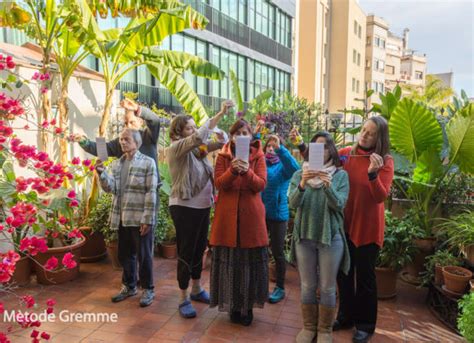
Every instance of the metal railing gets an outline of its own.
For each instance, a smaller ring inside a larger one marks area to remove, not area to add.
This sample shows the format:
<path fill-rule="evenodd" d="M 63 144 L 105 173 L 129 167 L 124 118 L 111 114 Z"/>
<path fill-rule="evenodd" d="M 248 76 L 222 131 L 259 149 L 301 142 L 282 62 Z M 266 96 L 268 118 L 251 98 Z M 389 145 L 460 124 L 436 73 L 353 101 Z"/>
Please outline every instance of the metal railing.
<path fill-rule="evenodd" d="M 292 49 L 291 49 L 268 37 L 252 29 L 248 26 L 226 15 L 209 5 L 204 3 L 200 0 L 184 0 L 185 3 L 190 5 L 199 12 L 205 15 L 209 21 L 206 29 L 218 35 L 238 43 L 251 49 L 259 52 L 286 64 L 291 65 L 292 61 Z M 291 34 L 288 34 L 288 40 L 291 41 Z"/>

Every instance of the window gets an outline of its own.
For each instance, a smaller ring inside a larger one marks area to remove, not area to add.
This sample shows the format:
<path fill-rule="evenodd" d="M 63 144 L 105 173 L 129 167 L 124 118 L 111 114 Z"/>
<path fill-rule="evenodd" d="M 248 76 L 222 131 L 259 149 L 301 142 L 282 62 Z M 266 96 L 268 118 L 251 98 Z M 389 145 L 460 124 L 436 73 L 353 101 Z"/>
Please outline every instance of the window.
<path fill-rule="evenodd" d="M 385 68 L 385 73 L 392 75 L 396 74 L 395 73 L 394 66 L 388 65 L 386 65 Z"/>
<path fill-rule="evenodd" d="M 384 61 L 377 59 L 375 59 L 374 62 L 374 70 L 377 71 L 384 72 L 385 68 L 385 64 Z"/>
<path fill-rule="evenodd" d="M 360 87 L 360 82 L 358 79 L 356 82 L 356 92 L 359 93 Z"/>
<path fill-rule="evenodd" d="M 238 9 L 238 19 L 240 23 L 247 24 L 247 0 L 239 0 Z"/>
<path fill-rule="evenodd" d="M 354 20 L 354 34 L 357 35 L 358 29 L 358 24 L 356 20 Z"/>
<path fill-rule="evenodd" d="M 415 79 L 422 80 L 423 78 L 423 72 L 419 71 L 415 71 Z"/>
<path fill-rule="evenodd" d="M 365 64 L 366 69 L 370 69 L 370 64 L 371 66 L 370 61 L 369 59 L 366 59 L 366 66 Z"/>
<path fill-rule="evenodd" d="M 360 24 L 358 27 L 358 34 L 357 34 L 359 38 L 361 38 L 362 32 L 362 28 Z"/>
<path fill-rule="evenodd" d="M 361 58 L 361 54 L 359 53 L 357 53 L 357 65 L 360 66 Z"/>
<path fill-rule="evenodd" d="M 371 37 L 369 36 L 367 36 L 366 43 L 367 46 L 370 46 L 371 44 Z"/>
<path fill-rule="evenodd" d="M 353 50 L 353 63 L 356 63 L 357 55 L 357 54 L 356 50 Z"/>
<path fill-rule="evenodd" d="M 355 78 L 352 78 L 352 91 L 355 92 L 356 85 L 356 81 Z"/>
<path fill-rule="evenodd" d="M 183 35 L 179 34 L 178 34 L 171 36 L 171 49 L 175 51 L 183 51 L 184 49 L 184 39 Z"/>
<path fill-rule="evenodd" d="M 380 38 L 377 36 L 375 36 L 374 41 L 374 45 L 378 47 L 380 43 Z"/>

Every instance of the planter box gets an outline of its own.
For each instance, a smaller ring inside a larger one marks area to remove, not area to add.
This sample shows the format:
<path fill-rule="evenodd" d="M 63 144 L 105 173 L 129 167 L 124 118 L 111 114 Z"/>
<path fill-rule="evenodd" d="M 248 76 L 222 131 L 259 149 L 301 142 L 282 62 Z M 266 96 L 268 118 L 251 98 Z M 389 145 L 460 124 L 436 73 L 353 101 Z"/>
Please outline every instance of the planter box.
<path fill-rule="evenodd" d="M 80 268 L 81 248 L 85 243 L 85 239 L 83 237 L 81 240 L 70 246 L 50 248 L 44 253 L 39 253 L 33 258 L 37 262 L 35 265 L 35 269 L 38 283 L 46 285 L 61 284 L 75 279 L 78 277 Z M 60 266 L 62 266 L 61 262 L 64 256 L 67 252 L 71 252 L 74 256 L 74 260 L 77 264 L 75 268 L 71 269 L 63 270 L 57 272 L 45 270 L 43 266 L 49 258 L 53 257 L 53 256 L 57 258 Z"/>
<path fill-rule="evenodd" d="M 30 258 L 25 256 L 18 261 L 15 266 L 15 270 L 8 284 L 15 286 L 25 287 L 25 286 L 29 285 L 31 279 L 32 269 Z"/>
<path fill-rule="evenodd" d="M 397 272 L 389 268 L 376 267 L 375 270 L 376 274 L 377 292 L 378 299 L 389 299 L 395 297 L 397 293 L 396 291 L 397 277 Z"/>
<path fill-rule="evenodd" d="M 472 272 L 469 270 L 461 267 L 453 266 L 447 266 L 443 268 L 443 274 L 445 285 L 448 291 L 459 294 L 463 294 L 465 292 L 470 279 L 472 278 Z"/>
<path fill-rule="evenodd" d="M 86 263 L 96 262 L 102 260 L 107 256 L 107 252 L 103 234 L 100 232 L 92 232 L 91 228 L 87 227 L 81 227 L 80 229 L 82 233 L 86 239 L 85 243 L 81 250 L 81 262 Z"/>
<path fill-rule="evenodd" d="M 159 243 L 160 251 L 162 257 L 164 258 L 171 259 L 175 259 L 177 256 L 177 247 L 176 243 L 171 243 L 161 242 L 163 243 Z"/>

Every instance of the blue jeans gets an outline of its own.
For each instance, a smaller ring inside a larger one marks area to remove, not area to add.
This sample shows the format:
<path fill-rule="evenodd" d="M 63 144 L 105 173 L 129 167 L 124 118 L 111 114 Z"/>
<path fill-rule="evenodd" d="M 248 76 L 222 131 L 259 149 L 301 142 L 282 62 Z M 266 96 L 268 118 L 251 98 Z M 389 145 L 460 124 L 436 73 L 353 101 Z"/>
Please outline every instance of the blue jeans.
<path fill-rule="evenodd" d="M 343 241 L 340 234 L 336 234 L 333 238 L 330 246 L 323 245 L 314 241 L 302 239 L 296 244 L 296 254 L 297 262 L 301 283 L 301 302 L 304 304 L 317 304 L 316 292 L 318 287 L 320 288 L 320 304 L 330 307 L 336 307 L 336 281 L 339 268 L 343 255 Z"/>

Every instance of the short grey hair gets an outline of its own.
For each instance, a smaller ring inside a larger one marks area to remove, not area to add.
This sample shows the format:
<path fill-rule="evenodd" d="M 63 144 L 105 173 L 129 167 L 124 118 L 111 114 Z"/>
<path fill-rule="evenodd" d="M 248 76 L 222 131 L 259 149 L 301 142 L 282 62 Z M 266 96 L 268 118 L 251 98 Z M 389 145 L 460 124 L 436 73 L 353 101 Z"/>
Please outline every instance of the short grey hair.
<path fill-rule="evenodd" d="M 129 128 L 125 128 L 124 130 L 123 128 L 122 134 L 125 133 L 129 133 L 132 137 L 136 144 L 138 149 L 141 147 L 142 143 L 142 137 L 140 131 L 138 130 L 133 129 Z"/>

